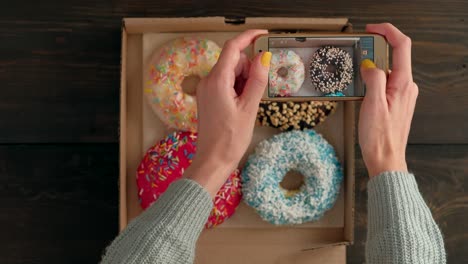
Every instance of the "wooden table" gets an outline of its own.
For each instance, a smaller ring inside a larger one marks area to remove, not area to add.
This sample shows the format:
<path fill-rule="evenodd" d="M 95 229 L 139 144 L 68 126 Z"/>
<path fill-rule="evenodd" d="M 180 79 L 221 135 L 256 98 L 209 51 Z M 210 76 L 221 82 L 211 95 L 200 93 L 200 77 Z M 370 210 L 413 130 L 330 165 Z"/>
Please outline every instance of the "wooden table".
<path fill-rule="evenodd" d="M 29 1 L 16 0 L 4 3 L 0 11 L 0 246 L 0 263 L 97 263 L 105 246 L 117 235 L 118 207 L 118 139 L 120 38 L 122 17 L 199 16 L 262 16 L 349 17 L 356 31 L 363 30 L 365 23 L 388 21 L 396 25 L 413 39 L 414 77 L 421 90 L 410 137 L 407 156 L 410 169 L 415 173 L 422 192 L 444 234 L 449 263 L 466 263 L 468 259 L 468 234 L 466 226 L 468 215 L 468 153 L 468 2 L 455 0 L 441 1 L 393 1 L 397 4 L 366 0 L 348 1 L 230 1 L 173 1 L 138 0 L 130 1 Z M 348 248 L 348 263 L 362 263 L 364 259 L 364 245 L 366 234 L 366 173 L 360 157 L 357 164 L 356 199 L 356 238 L 354 246 Z"/>

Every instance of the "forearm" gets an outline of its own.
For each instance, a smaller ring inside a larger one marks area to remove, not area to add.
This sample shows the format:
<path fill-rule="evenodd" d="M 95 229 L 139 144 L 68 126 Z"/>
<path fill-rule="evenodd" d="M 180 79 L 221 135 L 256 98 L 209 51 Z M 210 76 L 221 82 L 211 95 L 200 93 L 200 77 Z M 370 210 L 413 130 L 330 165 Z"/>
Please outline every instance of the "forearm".
<path fill-rule="evenodd" d="M 168 189 L 154 204 L 138 217 L 130 223 L 127 227 L 112 243 L 107 249 L 101 263 L 192 263 L 194 258 L 195 246 L 197 240 L 202 230 L 212 208 L 212 201 L 210 195 L 197 183 L 191 180 L 184 179 L 173 183 Z"/>
<path fill-rule="evenodd" d="M 419 192 L 414 176 L 412 174 L 400 172 L 385 172 L 369 180 L 368 186 L 368 231 L 366 249 L 366 253 L 367 263 L 446 263 L 445 253 L 442 235 L 433 218 L 430 211 Z"/>

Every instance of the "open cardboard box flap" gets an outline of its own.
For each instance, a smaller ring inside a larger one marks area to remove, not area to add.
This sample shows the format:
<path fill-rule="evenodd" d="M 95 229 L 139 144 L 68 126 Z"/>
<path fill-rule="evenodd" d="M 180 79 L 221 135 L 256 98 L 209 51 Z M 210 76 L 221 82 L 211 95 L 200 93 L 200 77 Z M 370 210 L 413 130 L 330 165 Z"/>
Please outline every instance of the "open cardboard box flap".
<path fill-rule="evenodd" d="M 353 242 L 354 196 L 354 149 L 355 139 L 354 132 L 355 122 L 353 101 L 339 102 L 336 113 L 330 117 L 318 129 L 337 149 L 337 153 L 344 167 L 345 179 L 339 200 L 334 208 L 316 223 L 287 227 L 276 227 L 261 221 L 253 211 L 245 205 L 241 205 L 234 216 L 221 226 L 203 232 L 197 244 L 196 263 L 346 263 L 345 246 Z M 157 140 L 161 139 L 169 132 L 151 111 L 143 95 L 143 69 L 151 51 L 167 39 L 182 34 L 206 34 L 222 45 L 228 36 L 252 28 L 265 28 L 271 31 L 286 32 L 324 31 L 333 32 L 350 31 L 351 27 L 346 18 L 239 18 L 207 17 L 205 18 L 127 18 L 123 20 L 122 44 L 120 131 L 120 230 L 124 229 L 127 224 L 141 212 L 138 200 L 135 178 L 136 169 L 146 149 Z M 254 138 L 261 139 L 273 133 L 270 128 L 256 128 Z"/>
<path fill-rule="evenodd" d="M 282 18 L 272 17 L 261 17 L 243 18 L 235 17 L 231 18 L 219 17 L 206 17 L 196 18 L 191 17 L 187 18 L 127 18 L 123 19 L 124 29 L 128 34 L 143 34 L 153 32 L 184 32 L 213 31 L 217 32 L 234 31 L 241 31 L 249 29 L 267 29 L 271 31 L 289 32 L 294 31 L 319 31 L 340 32 L 348 29 L 350 25 L 347 18 L 292 18 L 286 17 Z"/>

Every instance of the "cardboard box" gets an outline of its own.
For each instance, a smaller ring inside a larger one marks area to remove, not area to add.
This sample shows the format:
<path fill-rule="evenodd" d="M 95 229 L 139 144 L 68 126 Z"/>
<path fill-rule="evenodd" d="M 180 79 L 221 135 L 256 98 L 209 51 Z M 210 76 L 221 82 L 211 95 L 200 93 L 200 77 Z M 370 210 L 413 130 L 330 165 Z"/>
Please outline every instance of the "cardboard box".
<path fill-rule="evenodd" d="M 355 129 L 354 104 L 351 100 L 339 103 L 336 112 L 316 128 L 335 148 L 344 167 L 345 177 L 339 198 L 334 207 L 323 218 L 316 222 L 286 227 L 277 227 L 262 221 L 254 210 L 242 203 L 233 217 L 214 229 L 204 231 L 198 241 L 196 263 L 346 263 L 345 247 L 353 242 L 354 184 L 354 161 Z M 142 211 L 138 201 L 135 177 L 136 169 L 142 157 L 147 149 L 170 132 L 152 111 L 143 96 L 143 71 L 152 52 L 165 42 L 178 36 L 195 35 L 209 38 L 222 46 L 224 41 L 247 29 L 256 28 L 265 28 L 273 32 L 306 32 L 315 31 L 338 32 L 351 30 L 347 19 L 343 18 L 326 19 L 322 18 L 264 18 L 229 19 L 222 17 L 202 18 L 129 18 L 123 20 L 122 49 L 120 127 L 120 230 L 124 229 L 128 223 Z M 253 141 L 241 164 L 259 141 L 281 131 L 272 128 L 256 126 Z"/>

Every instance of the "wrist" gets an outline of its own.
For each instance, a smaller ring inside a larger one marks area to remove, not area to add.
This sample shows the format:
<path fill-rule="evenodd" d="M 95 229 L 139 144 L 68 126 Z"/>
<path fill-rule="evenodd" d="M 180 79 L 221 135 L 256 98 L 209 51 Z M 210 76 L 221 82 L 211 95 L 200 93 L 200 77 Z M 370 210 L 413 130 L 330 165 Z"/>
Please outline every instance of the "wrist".
<path fill-rule="evenodd" d="M 196 157 L 191 164 L 184 174 L 187 178 L 195 181 L 201 185 L 213 198 L 229 176 L 234 170 L 236 165 L 225 162 L 220 161 L 214 158 L 210 158 Z"/>
<path fill-rule="evenodd" d="M 377 163 L 366 164 L 366 165 L 368 172 L 370 178 L 372 178 L 379 175 L 384 172 L 389 171 L 391 171 L 408 172 L 407 165 L 405 160 L 400 160 L 402 161 L 388 161 Z"/>

